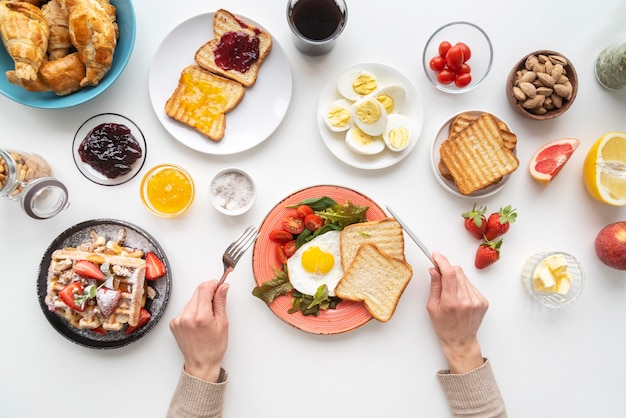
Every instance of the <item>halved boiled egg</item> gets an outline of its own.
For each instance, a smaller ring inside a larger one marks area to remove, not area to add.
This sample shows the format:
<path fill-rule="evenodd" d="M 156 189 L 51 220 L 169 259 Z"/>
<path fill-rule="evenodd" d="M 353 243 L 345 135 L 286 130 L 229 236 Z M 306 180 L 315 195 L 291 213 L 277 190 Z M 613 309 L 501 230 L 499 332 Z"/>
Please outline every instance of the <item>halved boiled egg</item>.
<path fill-rule="evenodd" d="M 366 155 L 373 155 L 382 152 L 385 148 L 385 143 L 381 135 L 373 136 L 363 132 L 358 126 L 354 126 L 347 131 L 345 141 L 349 149 L 359 154 Z"/>
<path fill-rule="evenodd" d="M 334 289 L 344 273 L 342 268 L 340 248 L 340 231 L 329 231 L 315 238 L 299 247 L 293 255 L 288 259 L 287 266 L 289 280 L 295 289 L 304 294 L 309 295 L 315 295 L 318 288 L 322 285 L 327 285 L 329 296 L 335 296 Z"/>
<path fill-rule="evenodd" d="M 387 114 L 400 113 L 406 100 L 406 90 L 401 84 L 389 84 L 375 91 L 372 95 L 382 104 L 385 109 Z"/>
<path fill-rule="evenodd" d="M 346 74 L 341 75 L 337 83 L 337 88 L 340 94 L 347 99 L 355 101 L 374 92 L 378 87 L 378 81 L 375 75 L 369 72 L 362 70 L 354 70 L 344 73 Z"/>
<path fill-rule="evenodd" d="M 411 140 L 411 130 L 410 119 L 404 115 L 396 114 L 390 114 L 387 119 L 387 125 L 385 131 L 382 136 L 385 144 L 390 150 L 398 152 L 404 150 L 409 144 Z"/>
<path fill-rule="evenodd" d="M 387 113 L 382 103 L 372 96 L 368 96 L 357 101 L 352 107 L 352 116 L 355 124 L 364 132 L 370 135 L 375 136 L 382 135 L 387 124 Z"/>
<path fill-rule="evenodd" d="M 323 111 L 323 117 L 326 124 L 331 131 L 336 132 L 340 132 L 349 129 L 352 125 L 352 120 L 351 103 L 344 99 L 339 99 L 332 102 L 325 107 Z"/>

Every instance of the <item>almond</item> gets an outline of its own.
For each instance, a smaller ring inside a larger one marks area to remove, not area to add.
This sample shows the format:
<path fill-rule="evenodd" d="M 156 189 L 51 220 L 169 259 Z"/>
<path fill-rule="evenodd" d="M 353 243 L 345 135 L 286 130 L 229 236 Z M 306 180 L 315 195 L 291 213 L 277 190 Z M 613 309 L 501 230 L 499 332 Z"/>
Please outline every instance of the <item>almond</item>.
<path fill-rule="evenodd" d="M 536 87 L 532 84 L 528 82 L 519 82 L 519 87 L 528 98 L 533 98 L 537 95 Z"/>

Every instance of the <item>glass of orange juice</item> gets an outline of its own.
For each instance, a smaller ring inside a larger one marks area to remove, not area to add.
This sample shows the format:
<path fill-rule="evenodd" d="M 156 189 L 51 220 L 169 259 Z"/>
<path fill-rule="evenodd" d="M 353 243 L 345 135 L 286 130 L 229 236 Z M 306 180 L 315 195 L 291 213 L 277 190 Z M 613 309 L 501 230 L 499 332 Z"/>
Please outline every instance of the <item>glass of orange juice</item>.
<path fill-rule="evenodd" d="M 153 213 L 162 217 L 176 217 L 186 212 L 193 202 L 195 192 L 193 180 L 187 171 L 177 165 L 171 164 L 162 164 L 154 167 L 145 174 L 140 185 L 140 194 L 143 204 Z"/>

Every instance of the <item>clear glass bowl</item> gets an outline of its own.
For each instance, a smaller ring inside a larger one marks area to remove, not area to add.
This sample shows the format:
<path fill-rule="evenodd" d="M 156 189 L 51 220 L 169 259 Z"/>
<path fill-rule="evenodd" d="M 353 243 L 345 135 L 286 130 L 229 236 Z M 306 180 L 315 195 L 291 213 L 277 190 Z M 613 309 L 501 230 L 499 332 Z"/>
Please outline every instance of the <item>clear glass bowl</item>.
<path fill-rule="evenodd" d="M 562 308 L 570 305 L 578 299 L 581 294 L 584 287 L 584 275 L 582 267 L 579 261 L 573 256 L 564 252 L 554 251 L 556 252 L 542 252 L 532 255 L 525 263 L 522 269 L 521 277 L 523 286 L 530 296 L 531 296 L 542 305 L 551 308 Z M 536 270 L 539 265 L 547 256 L 562 254 L 567 264 L 567 270 L 571 277 L 571 286 L 568 292 L 564 295 L 550 291 L 543 291 L 536 289 L 533 282 L 533 278 Z"/>
<path fill-rule="evenodd" d="M 467 92 L 473 90 L 485 79 L 491 68 L 493 60 L 493 48 L 489 37 L 481 28 L 472 23 L 464 21 L 455 21 L 442 26 L 433 33 L 428 40 L 424 48 L 422 57 L 424 70 L 430 82 L 438 89 L 447 93 L 456 94 Z M 462 88 L 456 87 L 454 83 L 448 84 L 442 84 L 437 79 L 437 73 L 431 69 L 429 64 L 431 59 L 439 55 L 439 44 L 444 41 L 448 41 L 453 45 L 459 42 L 462 42 L 468 45 L 471 51 L 471 57 L 467 62 L 471 69 L 472 80 L 470 84 Z"/>
<path fill-rule="evenodd" d="M 195 190 L 193 181 L 188 172 L 181 167 L 173 164 L 162 164 L 154 167 L 145 174 L 140 185 L 140 193 L 141 199 L 146 208 L 156 215 L 163 217 L 175 217 L 181 215 L 187 211 L 194 200 Z"/>

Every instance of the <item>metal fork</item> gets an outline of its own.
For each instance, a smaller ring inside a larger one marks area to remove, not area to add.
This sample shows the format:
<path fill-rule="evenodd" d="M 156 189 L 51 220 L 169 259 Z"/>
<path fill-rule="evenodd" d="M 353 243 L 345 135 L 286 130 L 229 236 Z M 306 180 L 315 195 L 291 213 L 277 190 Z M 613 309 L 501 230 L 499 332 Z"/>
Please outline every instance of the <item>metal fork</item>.
<path fill-rule="evenodd" d="M 253 226 L 248 226 L 239 237 L 228 246 L 222 257 L 224 268 L 224 273 L 219 281 L 218 286 L 222 284 L 230 272 L 233 271 L 237 263 L 241 257 L 255 240 L 258 234 L 257 228 Z"/>

